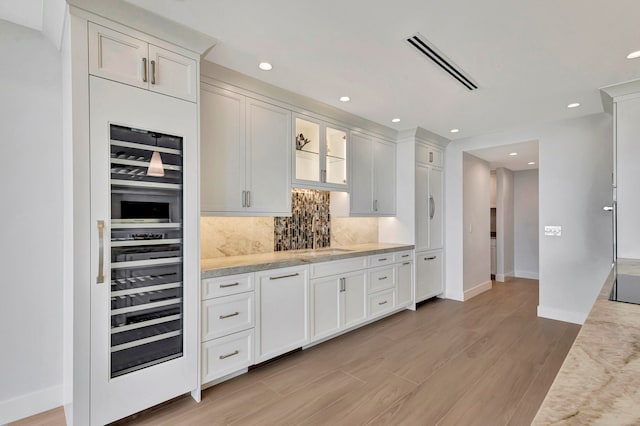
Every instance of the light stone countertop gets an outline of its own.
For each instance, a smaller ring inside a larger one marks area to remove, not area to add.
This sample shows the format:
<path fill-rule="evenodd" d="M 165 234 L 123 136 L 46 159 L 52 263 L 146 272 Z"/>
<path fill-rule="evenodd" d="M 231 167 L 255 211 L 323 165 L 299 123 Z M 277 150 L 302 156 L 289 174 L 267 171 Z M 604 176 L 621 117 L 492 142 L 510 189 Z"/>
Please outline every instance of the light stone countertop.
<path fill-rule="evenodd" d="M 612 270 L 541 406 L 532 424 L 537 425 L 559 424 L 576 425 L 592 424 L 601 425 L 640 425 L 640 305 L 610 301 L 608 298 L 614 282 L 614 275 Z M 640 260 L 619 259 L 617 263 L 618 274 L 640 275 Z"/>
<path fill-rule="evenodd" d="M 328 253 L 320 255 L 309 256 L 309 250 L 294 250 L 246 255 L 222 257 L 201 260 L 201 278 L 212 278 L 222 276 L 260 271 L 336 260 L 346 259 L 356 257 L 414 249 L 413 245 L 382 243 L 371 243 L 348 246 L 332 247 L 326 249 L 333 249 L 350 250 L 339 253 Z"/>

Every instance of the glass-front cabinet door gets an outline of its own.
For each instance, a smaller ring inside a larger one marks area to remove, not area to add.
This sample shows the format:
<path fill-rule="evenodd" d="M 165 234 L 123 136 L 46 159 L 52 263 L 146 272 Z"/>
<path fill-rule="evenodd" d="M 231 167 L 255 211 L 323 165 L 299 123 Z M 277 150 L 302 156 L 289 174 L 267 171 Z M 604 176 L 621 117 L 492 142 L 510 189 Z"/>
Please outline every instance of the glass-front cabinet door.
<path fill-rule="evenodd" d="M 295 131 L 295 136 L 294 176 L 293 183 L 296 187 L 347 191 L 348 179 L 347 165 L 348 145 L 348 130 L 340 128 L 306 116 L 296 116 L 294 121 Z"/>

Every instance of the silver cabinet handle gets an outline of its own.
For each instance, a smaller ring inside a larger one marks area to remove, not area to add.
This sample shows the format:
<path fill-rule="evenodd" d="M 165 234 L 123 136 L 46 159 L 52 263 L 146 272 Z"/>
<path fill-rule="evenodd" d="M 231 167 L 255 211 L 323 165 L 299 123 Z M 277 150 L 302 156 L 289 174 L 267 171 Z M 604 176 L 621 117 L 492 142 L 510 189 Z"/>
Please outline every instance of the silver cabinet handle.
<path fill-rule="evenodd" d="M 251 207 L 252 202 L 251 201 L 251 191 L 247 191 L 247 207 Z"/>
<path fill-rule="evenodd" d="M 379 262 L 386 261 L 389 259 L 385 257 L 386 258 L 379 258 L 378 260 Z"/>
<path fill-rule="evenodd" d="M 220 355 L 219 358 L 221 360 L 228 358 L 232 356 L 240 354 L 239 353 L 238 349 L 233 352 L 225 355 Z"/>
<path fill-rule="evenodd" d="M 383 305 L 389 302 L 385 300 L 386 301 L 380 302 L 379 301 L 378 305 Z"/>
<path fill-rule="evenodd" d="M 400 257 L 404 258 L 408 257 L 411 255 L 407 254 L 405 254 Z"/>
<path fill-rule="evenodd" d="M 98 238 L 98 269 L 97 280 L 96 280 L 98 284 L 104 283 L 104 220 L 97 220 Z"/>
<path fill-rule="evenodd" d="M 425 257 L 424 260 L 434 260 L 438 257 L 436 256 L 432 256 L 428 257 Z"/>
<path fill-rule="evenodd" d="M 222 288 L 225 288 L 237 286 L 239 285 L 239 282 L 234 282 L 236 283 L 226 284 L 222 284 L 218 287 Z"/>
<path fill-rule="evenodd" d="M 147 58 L 145 57 L 146 58 L 142 58 L 143 68 L 143 82 L 147 82 L 147 72 L 148 74 L 147 67 Z"/>
<path fill-rule="evenodd" d="M 298 276 L 299 276 L 299 273 L 293 273 L 295 274 L 291 274 L 274 277 L 269 277 L 270 280 L 275 280 L 287 278 Z"/>
<path fill-rule="evenodd" d="M 156 84 L 156 64 L 154 60 L 152 60 L 150 61 L 151 67 L 151 84 L 154 85 Z"/>
<path fill-rule="evenodd" d="M 238 314 L 240 313 L 236 311 L 236 312 L 230 314 L 222 315 L 219 316 L 219 319 L 224 319 L 236 316 L 240 315 Z"/>
<path fill-rule="evenodd" d="M 603 209 L 605 211 L 613 211 L 613 206 L 604 206 Z"/>
<path fill-rule="evenodd" d="M 432 195 L 431 197 L 430 195 L 429 200 L 430 209 L 429 218 L 432 219 L 433 219 L 435 214 L 435 201 Z"/>
<path fill-rule="evenodd" d="M 373 209 L 374 211 L 378 211 L 378 200 L 376 200 L 378 199 L 374 200 L 374 204 Z"/>
<path fill-rule="evenodd" d="M 433 163 L 433 152 L 429 152 L 429 162 L 432 163 Z"/>
<path fill-rule="evenodd" d="M 246 207 L 246 191 L 242 191 L 242 207 Z"/>
<path fill-rule="evenodd" d="M 379 281 L 388 279 L 388 277 L 386 276 L 382 276 L 384 277 L 379 277 L 378 279 Z"/>
<path fill-rule="evenodd" d="M 346 282 L 345 284 L 346 279 L 344 278 L 340 278 L 340 292 L 345 292 L 346 290 Z"/>
<path fill-rule="evenodd" d="M 412 263 L 410 262 L 406 262 L 401 265 L 409 265 Z"/>

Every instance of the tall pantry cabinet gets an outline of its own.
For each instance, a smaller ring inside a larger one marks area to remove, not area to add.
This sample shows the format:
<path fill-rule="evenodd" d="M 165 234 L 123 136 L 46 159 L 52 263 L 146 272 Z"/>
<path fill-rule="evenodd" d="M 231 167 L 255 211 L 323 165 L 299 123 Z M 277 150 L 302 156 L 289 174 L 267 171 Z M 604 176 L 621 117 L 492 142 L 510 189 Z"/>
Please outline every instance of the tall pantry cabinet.
<path fill-rule="evenodd" d="M 73 318 L 71 328 L 73 342 L 67 353 L 73 355 L 72 387 L 70 422 L 77 424 L 106 424 L 188 392 L 199 398 L 199 338 L 198 334 L 199 278 L 198 226 L 199 222 L 198 160 L 199 118 L 198 94 L 200 57 L 215 41 L 123 2 L 113 1 L 107 5 L 92 1 L 70 0 L 64 49 L 65 109 L 66 136 L 73 153 L 73 280 L 68 293 L 72 295 Z"/>

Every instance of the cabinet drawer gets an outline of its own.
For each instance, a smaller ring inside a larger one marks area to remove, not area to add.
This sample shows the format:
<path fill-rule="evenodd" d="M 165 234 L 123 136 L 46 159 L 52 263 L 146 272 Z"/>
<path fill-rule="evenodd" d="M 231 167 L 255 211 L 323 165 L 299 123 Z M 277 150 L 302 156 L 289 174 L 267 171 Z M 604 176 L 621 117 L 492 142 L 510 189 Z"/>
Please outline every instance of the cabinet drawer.
<path fill-rule="evenodd" d="M 311 264 L 310 269 L 310 279 L 321 277 L 336 275 L 359 270 L 367 268 L 367 257 L 359 257 L 342 260 L 317 263 Z"/>
<path fill-rule="evenodd" d="M 202 383 L 204 384 L 247 367 L 253 364 L 254 340 L 254 329 L 241 332 L 217 339 L 202 343 L 201 350 Z"/>
<path fill-rule="evenodd" d="M 368 266 L 371 267 L 382 266 L 387 265 L 393 263 L 394 257 L 394 253 L 384 253 L 386 254 L 374 255 L 368 256 Z"/>
<path fill-rule="evenodd" d="M 208 299 L 251 291 L 254 289 L 253 273 L 248 274 L 243 274 L 212 278 L 202 280 L 202 300 L 206 300 Z"/>
<path fill-rule="evenodd" d="M 409 261 L 413 259 L 413 252 L 411 251 L 401 251 L 403 252 L 398 252 L 394 253 L 394 263 L 405 262 Z"/>
<path fill-rule="evenodd" d="M 394 274 L 393 267 L 386 268 L 381 268 L 369 271 L 369 275 L 368 286 L 369 294 L 383 289 L 391 288 L 395 286 Z"/>
<path fill-rule="evenodd" d="M 212 339 L 250 328 L 254 327 L 254 293 L 252 292 L 203 301 L 201 306 L 202 324 L 202 341 L 206 341 Z"/>
<path fill-rule="evenodd" d="M 369 317 L 374 317 L 385 313 L 394 309 L 395 305 L 395 289 L 390 289 L 368 296 L 368 309 Z"/>

